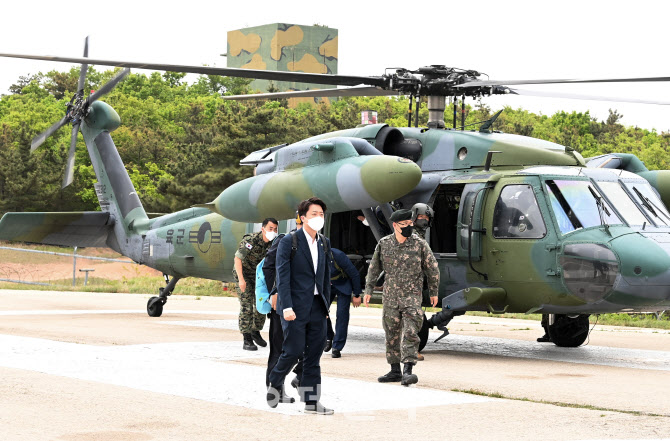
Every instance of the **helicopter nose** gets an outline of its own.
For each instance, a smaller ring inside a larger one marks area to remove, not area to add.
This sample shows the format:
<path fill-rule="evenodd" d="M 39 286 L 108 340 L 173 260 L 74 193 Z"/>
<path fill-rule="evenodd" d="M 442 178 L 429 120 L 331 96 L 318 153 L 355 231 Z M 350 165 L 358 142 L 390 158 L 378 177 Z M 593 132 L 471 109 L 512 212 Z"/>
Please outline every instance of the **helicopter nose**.
<path fill-rule="evenodd" d="M 618 237 L 611 241 L 611 246 L 618 256 L 620 263 L 619 269 L 621 276 L 609 301 L 631 305 L 632 307 L 653 306 L 670 300 L 670 233 L 636 233 Z"/>

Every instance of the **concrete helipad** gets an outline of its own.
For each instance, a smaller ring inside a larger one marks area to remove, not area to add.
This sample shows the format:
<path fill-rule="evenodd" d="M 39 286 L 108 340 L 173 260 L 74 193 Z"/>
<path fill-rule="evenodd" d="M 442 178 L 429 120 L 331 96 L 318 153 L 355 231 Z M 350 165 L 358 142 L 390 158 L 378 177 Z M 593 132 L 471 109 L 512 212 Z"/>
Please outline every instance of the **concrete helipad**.
<path fill-rule="evenodd" d="M 387 371 L 379 308 L 353 308 L 348 340 L 341 359 L 332 359 L 327 352 L 322 359 L 322 402 L 337 412 L 331 417 L 304 415 L 300 402 L 271 409 L 265 403 L 264 376 L 268 350 L 243 351 L 237 325 L 238 302 L 233 298 L 202 298 L 174 296 L 168 300 L 162 318 L 148 318 L 144 309 L 148 296 L 141 295 L 0 291 L 0 421 L 3 440 L 140 440 L 301 439 L 404 439 L 408 438 L 533 440 L 670 439 L 670 333 L 664 331 L 595 327 L 589 345 L 571 350 L 534 342 L 541 331 L 537 322 L 479 317 L 458 317 L 450 327 L 452 334 L 436 344 L 431 341 L 424 351 L 426 359 L 415 368 L 420 384 L 411 388 L 378 383 L 375 377 Z"/>

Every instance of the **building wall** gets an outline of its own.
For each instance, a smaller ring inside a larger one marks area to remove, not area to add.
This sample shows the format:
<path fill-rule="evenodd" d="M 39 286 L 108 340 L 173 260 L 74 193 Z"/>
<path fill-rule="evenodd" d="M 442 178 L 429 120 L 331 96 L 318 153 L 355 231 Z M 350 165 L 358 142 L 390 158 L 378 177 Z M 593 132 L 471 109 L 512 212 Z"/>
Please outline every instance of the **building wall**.
<path fill-rule="evenodd" d="M 282 23 L 277 23 L 247 28 L 228 32 L 227 53 L 227 67 L 331 74 L 337 74 L 338 44 L 338 29 L 317 26 L 306 26 Z M 266 92 L 271 85 L 281 91 L 317 89 L 334 87 L 329 85 L 321 85 L 293 82 L 282 82 L 263 80 L 253 80 L 251 88 Z"/>

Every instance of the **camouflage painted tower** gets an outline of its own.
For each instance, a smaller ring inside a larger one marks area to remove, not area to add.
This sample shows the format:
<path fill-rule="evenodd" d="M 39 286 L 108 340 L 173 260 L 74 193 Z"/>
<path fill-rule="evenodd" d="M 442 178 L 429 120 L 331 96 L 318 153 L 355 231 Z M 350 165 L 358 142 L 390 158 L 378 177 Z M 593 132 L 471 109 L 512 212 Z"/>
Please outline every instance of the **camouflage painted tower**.
<path fill-rule="evenodd" d="M 307 26 L 278 23 L 230 31 L 227 36 L 227 67 L 328 74 L 337 74 L 338 48 L 338 30 L 322 26 Z M 273 88 L 279 91 L 306 90 L 313 89 L 332 88 L 328 85 L 319 85 L 295 82 L 283 82 L 263 80 L 256 80 L 251 83 L 251 88 L 266 92 Z"/>

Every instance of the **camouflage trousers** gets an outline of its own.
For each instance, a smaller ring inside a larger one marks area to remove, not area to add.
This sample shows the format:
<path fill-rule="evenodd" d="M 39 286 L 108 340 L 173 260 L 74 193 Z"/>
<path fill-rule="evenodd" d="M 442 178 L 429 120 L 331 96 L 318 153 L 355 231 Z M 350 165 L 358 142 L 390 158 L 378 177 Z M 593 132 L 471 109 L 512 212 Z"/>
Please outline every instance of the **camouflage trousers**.
<path fill-rule="evenodd" d="M 407 363 L 416 364 L 418 360 L 417 356 L 420 339 L 418 335 L 423 323 L 423 312 L 420 306 L 388 306 L 384 303 L 383 310 L 383 326 L 386 337 L 386 356 L 388 364 L 403 363 Z"/>
<path fill-rule="evenodd" d="M 246 290 L 242 292 L 238 289 L 238 297 L 240 302 L 239 325 L 240 332 L 244 334 L 262 330 L 266 319 L 265 315 L 259 313 L 256 309 L 255 285 L 247 282 Z"/>

